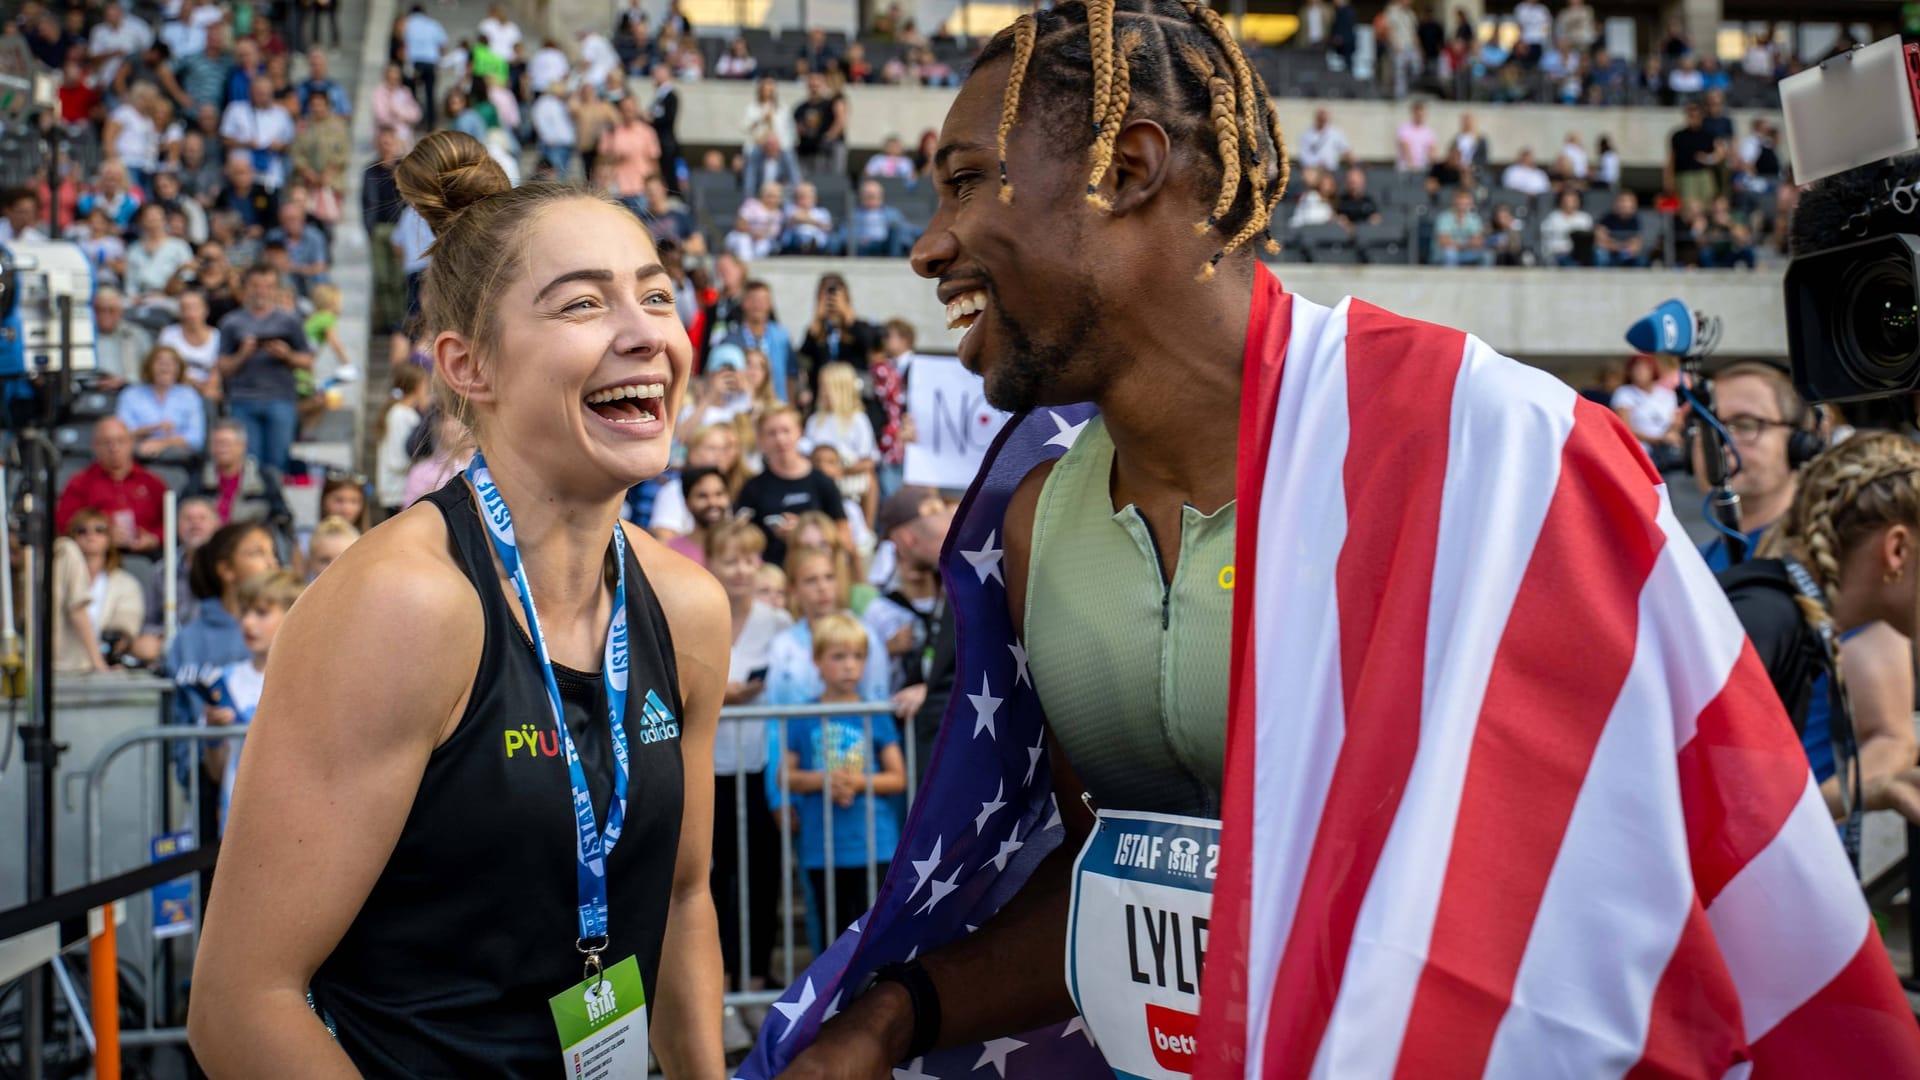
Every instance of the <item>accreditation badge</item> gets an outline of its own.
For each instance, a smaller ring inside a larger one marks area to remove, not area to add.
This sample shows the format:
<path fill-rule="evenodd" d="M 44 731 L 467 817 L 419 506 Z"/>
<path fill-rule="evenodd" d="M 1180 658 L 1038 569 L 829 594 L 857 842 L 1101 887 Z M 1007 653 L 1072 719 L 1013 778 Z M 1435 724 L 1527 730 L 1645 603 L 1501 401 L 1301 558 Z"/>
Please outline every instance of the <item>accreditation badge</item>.
<path fill-rule="evenodd" d="M 1158 1080 L 1190 1076 L 1195 1058 L 1199 995 L 1219 848 L 1219 821 L 1154 813 L 1102 810 L 1075 863 L 1066 960 L 1067 983 L 1081 1015 L 1106 1059 L 1121 1080 Z"/>
<path fill-rule="evenodd" d="M 642 977 L 635 958 L 630 956 L 549 999 L 562 1050 L 564 1075 L 569 1080 L 621 1080 L 648 1075 L 646 1004 Z"/>

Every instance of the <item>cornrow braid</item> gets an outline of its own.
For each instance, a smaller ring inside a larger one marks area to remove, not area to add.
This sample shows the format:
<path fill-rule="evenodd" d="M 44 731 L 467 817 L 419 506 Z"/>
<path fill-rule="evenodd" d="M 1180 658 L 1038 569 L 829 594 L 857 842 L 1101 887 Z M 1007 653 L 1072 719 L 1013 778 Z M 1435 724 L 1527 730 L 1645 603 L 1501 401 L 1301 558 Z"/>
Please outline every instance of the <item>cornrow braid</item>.
<path fill-rule="evenodd" d="M 987 70 L 996 59 L 1011 58 L 999 132 L 1000 199 L 1012 201 L 1005 149 L 1029 80 L 1041 80 L 1044 103 L 1088 101 L 1090 112 L 1048 110 L 1056 147 L 1088 146 L 1089 168 L 1085 197 L 1095 208 L 1112 209 L 1101 190 L 1130 109 L 1159 122 L 1173 142 L 1197 154 L 1202 169 L 1217 160 L 1221 179 L 1198 233 L 1219 229 L 1225 241 L 1200 272 L 1208 279 L 1222 260 L 1264 234 L 1268 251 L 1277 251 L 1269 229 L 1289 176 L 1289 167 L 1266 85 L 1241 52 L 1226 21 L 1199 0 L 1071 0 L 1027 15 L 994 37 L 976 61 L 973 71 Z M 1208 183 L 1187 171 L 1187 183 Z"/>
<path fill-rule="evenodd" d="M 1782 543 L 1800 554 L 1822 588 L 1831 591 L 1840 583 L 1841 567 L 1857 548 L 1879 529 L 1898 523 L 1920 528 L 1920 446 L 1901 436 L 1885 432 L 1861 433 L 1819 455 L 1803 469 L 1796 497 L 1780 527 Z"/>
<path fill-rule="evenodd" d="M 1032 14 L 1018 16 L 1013 25 L 1014 47 L 1009 76 L 1003 100 L 1002 114 L 996 134 L 999 178 L 999 200 L 1010 205 L 1012 199 L 1012 188 L 1008 178 L 1006 164 L 1008 135 L 1017 118 L 1022 86 L 1035 43 L 1036 21 Z"/>

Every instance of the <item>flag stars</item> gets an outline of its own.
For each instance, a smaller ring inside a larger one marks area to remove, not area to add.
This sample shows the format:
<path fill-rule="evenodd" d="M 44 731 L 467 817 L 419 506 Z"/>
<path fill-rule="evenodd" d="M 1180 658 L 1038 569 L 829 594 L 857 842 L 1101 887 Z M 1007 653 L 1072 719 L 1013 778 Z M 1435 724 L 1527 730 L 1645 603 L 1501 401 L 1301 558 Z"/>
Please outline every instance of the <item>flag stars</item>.
<path fill-rule="evenodd" d="M 929 887 L 930 893 L 928 901 L 918 910 L 917 914 L 925 914 L 932 910 L 939 902 L 957 889 L 957 881 L 965 866 L 956 866 L 951 875 L 943 881 L 936 878 L 932 879 Z"/>
<path fill-rule="evenodd" d="M 991 1040 L 983 1044 L 981 1057 L 973 1068 L 977 1071 L 991 1064 L 1002 1079 L 1006 1076 L 1006 1059 L 1013 1052 L 1029 1044 L 1010 1037 Z"/>
<path fill-rule="evenodd" d="M 1045 751 L 1045 730 L 1043 726 L 1038 735 L 1038 739 L 1035 745 L 1027 748 L 1030 760 L 1028 769 L 1022 785 L 1031 785 L 1039 762 Z"/>
<path fill-rule="evenodd" d="M 1009 833 L 1007 839 L 1000 842 L 998 852 L 990 861 L 997 871 L 1005 872 L 1008 858 L 1024 846 L 1024 843 L 1014 838 L 1018 835 L 1018 823 L 1016 822 L 1013 831 Z"/>
<path fill-rule="evenodd" d="M 990 578 L 998 579 L 1004 587 L 1005 581 L 1001 566 L 1003 549 L 997 545 L 997 529 L 991 531 L 980 549 L 972 550 L 960 550 L 962 555 L 977 574 L 979 582 L 983 585 Z"/>
<path fill-rule="evenodd" d="M 942 859 L 942 839 L 937 836 L 931 854 L 924 860 L 912 860 L 911 864 L 916 874 L 916 883 L 908 898 L 910 900 L 929 879 L 937 869 Z"/>
<path fill-rule="evenodd" d="M 895 1067 L 892 1071 L 893 1080 L 939 1080 L 938 1077 L 924 1071 L 925 1057 L 916 1057 L 904 1068 Z"/>
<path fill-rule="evenodd" d="M 805 980 L 799 1000 L 792 1002 L 777 1002 L 771 1007 L 787 1019 L 787 1024 L 780 1037 L 781 1043 L 791 1037 L 799 1021 L 816 1000 L 816 992 L 810 977 Z"/>
<path fill-rule="evenodd" d="M 1032 683 L 1029 671 L 1027 650 L 1017 642 L 1009 643 L 1008 647 L 1014 658 L 1017 666 L 1016 675 L 1016 686 L 1024 681 L 1031 688 Z"/>
<path fill-rule="evenodd" d="M 993 695 L 986 675 L 982 673 L 981 693 L 966 695 L 976 711 L 976 724 L 973 734 L 976 738 L 984 729 L 992 739 L 998 739 L 994 724 L 994 717 L 998 708 L 1004 699 Z"/>
<path fill-rule="evenodd" d="M 983 834 L 985 823 L 1000 809 L 1007 804 L 1003 801 L 1004 793 L 1004 779 L 997 784 L 996 795 L 991 799 L 982 803 L 982 808 L 975 820 L 977 834 Z"/>
<path fill-rule="evenodd" d="M 1049 409 L 1049 415 L 1057 429 L 1054 435 L 1046 441 L 1045 446 L 1058 446 L 1064 449 L 1070 449 L 1091 418 L 1081 420 L 1078 424 L 1070 423 L 1057 412 Z"/>

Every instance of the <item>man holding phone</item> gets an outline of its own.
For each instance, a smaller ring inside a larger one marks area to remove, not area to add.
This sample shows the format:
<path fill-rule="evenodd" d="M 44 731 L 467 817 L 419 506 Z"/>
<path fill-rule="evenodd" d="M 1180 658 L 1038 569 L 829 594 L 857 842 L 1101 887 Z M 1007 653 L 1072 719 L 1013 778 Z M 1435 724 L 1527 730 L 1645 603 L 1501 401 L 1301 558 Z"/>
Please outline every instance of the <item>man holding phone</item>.
<path fill-rule="evenodd" d="M 261 464 L 283 473 L 287 470 L 297 423 L 297 395 L 294 379 L 294 369 L 311 368 L 314 362 L 301 321 L 295 313 L 279 306 L 280 282 L 278 273 L 265 265 L 253 265 L 243 277 L 243 306 L 220 320 L 220 372 L 232 416 L 247 428 L 249 439 Z"/>

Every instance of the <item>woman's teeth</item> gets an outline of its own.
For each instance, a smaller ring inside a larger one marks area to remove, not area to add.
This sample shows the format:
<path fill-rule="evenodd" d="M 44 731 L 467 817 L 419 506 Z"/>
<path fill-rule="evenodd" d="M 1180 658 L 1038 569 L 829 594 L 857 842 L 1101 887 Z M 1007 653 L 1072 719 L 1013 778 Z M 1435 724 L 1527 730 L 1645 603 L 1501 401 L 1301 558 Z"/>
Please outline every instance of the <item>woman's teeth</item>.
<path fill-rule="evenodd" d="M 977 290 L 957 297 L 946 305 L 946 313 L 949 329 L 959 329 L 971 326 L 979 314 L 987 308 L 987 294 L 983 291 Z"/>
<path fill-rule="evenodd" d="M 585 402 L 590 405 L 606 404 L 625 399 L 654 399 L 663 398 L 666 390 L 666 383 L 646 383 L 618 386 L 595 392 L 585 397 Z"/>

